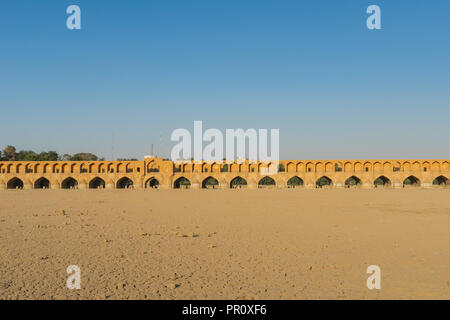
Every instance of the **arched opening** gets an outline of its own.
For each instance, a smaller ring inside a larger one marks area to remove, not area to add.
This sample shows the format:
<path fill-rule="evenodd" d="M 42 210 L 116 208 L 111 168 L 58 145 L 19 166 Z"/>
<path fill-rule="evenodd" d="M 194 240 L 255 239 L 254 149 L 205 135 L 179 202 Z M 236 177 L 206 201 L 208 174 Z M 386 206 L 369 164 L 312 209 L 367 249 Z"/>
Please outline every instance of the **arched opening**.
<path fill-rule="evenodd" d="M 202 184 L 202 188 L 208 189 L 212 189 L 217 188 L 219 184 L 217 180 L 218 179 L 216 179 L 212 177 L 209 177 L 204 180 L 203 180 Z"/>
<path fill-rule="evenodd" d="M 403 181 L 403 186 L 406 187 L 419 187 L 420 185 L 420 181 L 417 177 L 413 176 L 410 176 Z"/>
<path fill-rule="evenodd" d="M 434 178 L 433 184 L 434 186 L 438 186 L 445 187 L 448 185 L 449 185 L 449 179 L 444 176 L 440 176 L 435 179 Z"/>
<path fill-rule="evenodd" d="M 50 187 L 50 181 L 48 179 L 41 177 L 43 178 L 38 179 L 34 184 L 34 189 L 49 189 Z"/>
<path fill-rule="evenodd" d="M 327 188 L 332 186 L 332 180 L 329 178 L 325 176 L 323 176 L 317 180 L 316 183 L 316 187 L 319 188 Z"/>
<path fill-rule="evenodd" d="M 304 185 L 304 181 L 300 178 L 296 176 L 290 178 L 287 183 L 288 188 L 295 188 L 300 187 Z"/>
<path fill-rule="evenodd" d="M 354 176 L 352 176 L 345 181 L 345 186 L 348 188 L 355 187 L 357 187 L 361 186 L 361 181 L 358 177 Z"/>
<path fill-rule="evenodd" d="M 149 178 L 151 179 L 147 180 L 146 184 L 146 188 L 158 188 L 159 186 L 159 181 L 155 178 Z"/>
<path fill-rule="evenodd" d="M 128 189 L 133 187 L 133 181 L 127 177 L 123 177 L 117 181 L 116 188 L 119 189 Z"/>
<path fill-rule="evenodd" d="M 74 179 L 70 177 L 66 179 L 61 183 L 61 188 L 64 189 L 73 189 L 77 188 L 78 184 L 77 180 Z"/>
<path fill-rule="evenodd" d="M 174 188 L 177 189 L 188 189 L 191 185 L 190 181 L 184 177 L 179 177 L 174 183 Z"/>
<path fill-rule="evenodd" d="M 23 181 L 18 178 L 12 178 L 12 179 L 8 181 L 7 185 L 7 189 L 23 189 L 24 183 L 23 185 Z"/>
<path fill-rule="evenodd" d="M 383 176 L 379 176 L 374 182 L 374 186 L 377 187 L 387 187 L 391 185 L 391 182 L 387 177 Z"/>
<path fill-rule="evenodd" d="M 105 181 L 102 179 L 98 177 L 97 177 L 93 179 L 89 182 L 89 188 L 92 189 L 104 189 L 105 187 Z"/>
<path fill-rule="evenodd" d="M 243 188 L 247 186 L 247 181 L 243 178 L 239 176 L 238 176 L 231 180 L 230 184 L 230 188 L 234 189 L 239 188 Z"/>
<path fill-rule="evenodd" d="M 263 178 L 258 182 L 258 187 L 261 188 L 270 188 L 275 187 L 276 184 L 274 179 L 270 177 L 267 176 Z"/>

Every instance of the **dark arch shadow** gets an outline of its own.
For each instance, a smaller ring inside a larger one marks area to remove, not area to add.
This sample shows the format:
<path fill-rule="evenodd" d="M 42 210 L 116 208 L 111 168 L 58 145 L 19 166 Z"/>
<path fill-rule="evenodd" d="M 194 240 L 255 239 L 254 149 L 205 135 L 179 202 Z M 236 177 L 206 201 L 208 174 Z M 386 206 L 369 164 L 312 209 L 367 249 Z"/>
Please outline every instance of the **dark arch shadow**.
<path fill-rule="evenodd" d="M 127 189 L 132 188 L 134 184 L 132 180 L 127 177 L 122 177 L 124 178 L 119 179 L 116 184 L 116 188 L 119 189 Z"/>
<path fill-rule="evenodd" d="M 233 178 L 230 183 L 230 188 L 234 189 L 237 188 L 242 188 L 247 186 L 247 181 L 243 178 L 239 176 L 236 176 L 238 177 Z"/>
<path fill-rule="evenodd" d="M 436 186 L 447 187 L 450 183 L 449 179 L 446 177 L 441 175 L 434 179 L 432 184 Z"/>
<path fill-rule="evenodd" d="M 321 176 L 316 182 L 316 188 L 332 187 L 332 180 L 326 176 Z"/>
<path fill-rule="evenodd" d="M 49 189 L 50 187 L 50 181 L 47 179 L 43 177 L 40 177 L 34 184 L 34 189 Z"/>
<path fill-rule="evenodd" d="M 92 189 L 104 189 L 106 184 L 104 180 L 98 177 L 97 177 L 93 179 L 89 182 L 89 188 Z"/>
<path fill-rule="evenodd" d="M 288 188 L 293 188 L 300 187 L 304 185 L 304 181 L 300 178 L 296 176 L 290 178 L 287 183 Z"/>
<path fill-rule="evenodd" d="M 145 185 L 147 189 L 148 188 L 158 188 L 159 186 L 159 181 L 155 178 L 151 178 L 147 180 Z"/>
<path fill-rule="evenodd" d="M 15 177 L 8 181 L 7 185 L 7 189 L 23 189 L 24 184 L 22 180 L 18 178 Z"/>
<path fill-rule="evenodd" d="M 183 177 L 179 177 L 174 183 L 174 187 L 175 189 L 179 189 L 181 188 L 186 189 L 190 187 L 191 185 L 190 181 L 187 178 Z"/>
<path fill-rule="evenodd" d="M 349 188 L 352 187 L 358 187 L 362 185 L 361 179 L 355 176 L 350 176 L 345 182 L 345 186 Z"/>
<path fill-rule="evenodd" d="M 258 184 L 258 188 L 276 187 L 276 183 L 274 179 L 268 176 L 266 176 L 259 180 Z"/>
<path fill-rule="evenodd" d="M 64 189 L 73 189 L 77 188 L 78 184 L 77 180 L 71 177 L 64 179 L 63 182 L 61 184 L 61 188 Z"/>
<path fill-rule="evenodd" d="M 203 180 L 202 184 L 202 188 L 206 189 L 207 188 L 217 188 L 219 184 L 217 179 L 214 179 L 216 178 L 210 176 Z"/>
<path fill-rule="evenodd" d="M 386 177 L 385 176 L 381 176 L 374 180 L 374 186 L 377 187 L 387 187 L 391 185 L 391 181 Z"/>
<path fill-rule="evenodd" d="M 403 187 L 420 187 L 421 184 L 419 179 L 417 177 L 413 176 L 408 176 L 403 182 Z"/>

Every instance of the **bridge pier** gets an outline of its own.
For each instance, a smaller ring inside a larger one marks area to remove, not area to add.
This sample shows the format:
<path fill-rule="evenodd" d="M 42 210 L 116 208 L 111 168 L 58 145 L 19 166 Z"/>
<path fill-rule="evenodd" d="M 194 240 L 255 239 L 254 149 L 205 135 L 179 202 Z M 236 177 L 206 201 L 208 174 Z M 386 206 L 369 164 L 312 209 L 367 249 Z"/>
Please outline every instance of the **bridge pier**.
<path fill-rule="evenodd" d="M 55 190 L 60 189 L 60 185 L 57 183 L 51 183 L 50 188 L 50 189 Z"/>
<path fill-rule="evenodd" d="M 222 190 L 227 189 L 228 189 L 228 183 L 224 182 L 220 183 L 219 184 L 219 189 L 224 189 Z"/>
<path fill-rule="evenodd" d="M 109 183 L 105 185 L 105 189 L 112 190 L 110 189 L 115 189 L 115 188 L 114 184 L 110 183 Z"/>
<path fill-rule="evenodd" d="M 257 189 L 258 187 L 259 186 L 255 183 L 250 182 L 250 183 L 247 184 L 247 189 Z"/>
<path fill-rule="evenodd" d="M 25 190 L 29 190 L 33 189 L 33 186 L 31 184 L 27 183 L 25 184 L 24 182 L 23 189 Z"/>
<path fill-rule="evenodd" d="M 78 189 L 83 190 L 89 189 L 88 188 L 86 183 L 79 183 L 78 185 Z"/>

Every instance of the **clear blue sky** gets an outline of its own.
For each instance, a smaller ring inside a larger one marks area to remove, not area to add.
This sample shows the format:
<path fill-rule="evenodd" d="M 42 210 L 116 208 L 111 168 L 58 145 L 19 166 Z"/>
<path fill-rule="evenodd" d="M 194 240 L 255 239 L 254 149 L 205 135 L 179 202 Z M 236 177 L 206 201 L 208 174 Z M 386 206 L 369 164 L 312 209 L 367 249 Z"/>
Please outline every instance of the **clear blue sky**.
<path fill-rule="evenodd" d="M 91 152 L 111 158 L 111 139 L 115 135 L 115 157 L 141 157 L 149 152 L 151 142 L 160 154 L 168 156 L 171 145 L 169 135 L 176 128 L 192 128 L 194 120 L 202 120 L 207 128 L 280 128 L 281 159 L 365 158 L 450 158 L 450 0 L 418 1 L 361 1 L 357 0 L 331 1 L 237 0 L 125 1 L 5 0 L 0 3 L 0 148 L 13 143 L 18 149 L 55 150 L 60 153 Z M 80 5 L 82 12 L 82 31 L 69 31 L 66 27 L 66 8 L 71 4 Z M 371 4 L 380 5 L 382 12 L 382 30 L 371 31 L 366 28 L 366 8 Z M 163 146 L 158 145 L 162 132 Z"/>

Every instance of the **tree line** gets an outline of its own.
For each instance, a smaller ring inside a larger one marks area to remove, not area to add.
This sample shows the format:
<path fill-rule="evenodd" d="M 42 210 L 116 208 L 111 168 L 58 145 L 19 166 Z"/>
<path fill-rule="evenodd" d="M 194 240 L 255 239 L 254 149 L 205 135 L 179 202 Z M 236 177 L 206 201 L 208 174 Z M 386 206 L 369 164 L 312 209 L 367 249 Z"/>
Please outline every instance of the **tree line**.
<path fill-rule="evenodd" d="M 73 155 L 67 154 L 60 155 L 55 151 L 49 151 L 37 153 L 33 151 L 29 150 L 23 150 L 17 151 L 14 146 L 9 145 L 0 151 L 0 161 L 90 161 L 105 160 L 102 158 L 98 158 L 95 154 L 89 153 L 77 153 Z"/>

